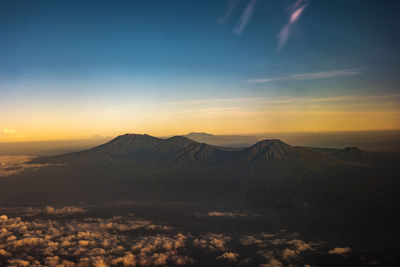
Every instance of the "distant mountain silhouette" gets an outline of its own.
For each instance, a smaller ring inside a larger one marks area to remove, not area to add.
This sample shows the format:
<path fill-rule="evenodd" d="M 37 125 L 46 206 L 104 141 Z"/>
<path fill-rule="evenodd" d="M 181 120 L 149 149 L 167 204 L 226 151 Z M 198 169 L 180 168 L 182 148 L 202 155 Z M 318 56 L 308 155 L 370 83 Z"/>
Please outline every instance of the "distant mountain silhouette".
<path fill-rule="evenodd" d="M 364 153 L 357 147 L 347 147 L 345 148 L 340 150 L 335 153 L 337 156 L 341 156 L 341 155 L 345 156 L 349 156 L 360 155 Z"/>
<path fill-rule="evenodd" d="M 184 137 L 178 136 L 167 139 L 160 139 L 149 135 L 127 134 L 118 137 L 103 145 L 93 149 L 87 152 L 96 151 L 96 152 L 100 151 L 111 156 L 120 157 L 140 161 L 158 161 L 173 155 L 193 142 L 193 141 Z"/>
<path fill-rule="evenodd" d="M 347 161 L 360 162 L 366 161 L 370 158 L 368 153 L 361 150 L 357 147 L 346 147 L 342 149 L 333 154 L 338 159 Z"/>
<path fill-rule="evenodd" d="M 46 176 L 50 178 L 46 183 L 52 183 L 55 176 L 59 184 L 74 184 L 73 190 L 79 191 L 85 188 L 93 188 L 90 195 L 83 191 L 79 194 L 86 198 L 154 199 L 204 201 L 219 201 L 223 199 L 229 203 L 250 203 L 278 207 L 287 207 L 300 206 L 307 203 L 319 206 L 323 203 L 335 206 L 341 203 L 357 203 L 365 193 L 355 192 L 364 188 L 360 185 L 367 183 L 362 176 L 372 175 L 369 161 L 363 161 L 363 152 L 355 148 L 346 148 L 342 150 L 332 150 L 332 153 L 321 153 L 309 148 L 293 146 L 276 139 L 260 141 L 248 148 L 231 150 L 195 141 L 183 136 L 176 136 L 165 139 L 153 137 L 149 135 L 124 134 L 102 145 L 83 151 L 51 157 L 36 158 L 32 163 L 58 163 L 57 167 L 49 167 Z M 350 187 L 354 192 L 344 194 Z M 377 169 L 378 174 L 383 171 Z"/>
<path fill-rule="evenodd" d="M 260 141 L 258 137 L 254 136 L 238 135 L 215 135 L 207 133 L 201 132 L 192 132 L 184 136 L 192 140 L 202 143 L 206 143 L 212 145 L 218 146 L 233 147 L 246 147 L 254 144 L 259 141 Z"/>
<path fill-rule="evenodd" d="M 265 140 L 257 143 L 251 147 L 247 149 L 244 154 L 245 158 L 249 161 L 268 160 L 283 160 L 288 157 L 299 152 L 293 147 L 279 140 Z"/>
<path fill-rule="evenodd" d="M 145 134 L 124 134 L 126 135 L 121 135 L 102 145 L 86 150 L 78 152 L 52 157 L 41 158 L 37 161 L 61 162 L 70 161 L 79 161 L 84 159 L 98 161 L 121 159 L 130 160 L 141 163 L 148 162 L 157 162 L 159 161 L 175 155 L 186 147 L 195 142 L 187 138 L 180 136 L 176 136 L 166 139 L 161 139 Z"/>
<path fill-rule="evenodd" d="M 186 137 L 191 138 L 199 138 L 214 137 L 215 135 L 203 132 L 190 132 L 189 134 L 185 135 Z"/>
<path fill-rule="evenodd" d="M 193 142 L 187 146 L 176 155 L 175 160 L 178 161 L 185 162 L 208 161 L 212 162 L 219 159 L 222 159 L 224 154 L 229 154 L 229 152 L 223 151 L 213 146 L 202 143 Z"/>
<path fill-rule="evenodd" d="M 126 134 L 117 137 L 110 141 L 102 145 L 83 151 L 52 157 L 40 158 L 34 161 L 39 163 L 52 162 L 64 163 L 70 161 L 92 160 L 96 161 L 115 160 L 129 160 L 138 163 L 163 163 L 168 164 L 181 163 L 189 163 L 193 164 L 205 162 L 209 164 L 224 163 L 228 168 L 230 164 L 241 166 L 256 163 L 260 165 L 274 163 L 275 165 L 279 161 L 294 162 L 307 162 L 317 159 L 315 158 L 327 160 L 323 155 L 306 148 L 291 146 L 277 139 L 267 140 L 261 141 L 250 147 L 240 150 L 229 150 L 204 143 L 197 142 L 183 136 L 176 136 L 165 139 L 158 138 L 145 134 Z"/>
<path fill-rule="evenodd" d="M 348 227 L 350 235 L 362 227 L 369 234 L 378 220 L 383 222 L 382 229 L 389 229 L 388 234 L 393 235 L 398 229 L 397 211 L 400 207 L 399 186 L 399 155 L 386 155 L 367 153 L 353 147 L 341 149 L 311 148 L 293 146 L 277 139 L 264 140 L 242 149 L 229 149 L 195 141 L 183 136 L 176 136 L 164 139 L 138 134 L 126 134 L 117 137 L 106 143 L 86 150 L 56 156 L 37 158 L 32 161 L 36 167 L 26 168 L 27 163 L 23 164 L 24 171 L 9 177 L 0 177 L 0 209 L 6 205 L 13 207 L 67 206 L 84 205 L 95 208 L 99 217 L 104 215 L 103 207 L 107 207 L 114 216 L 120 211 L 137 214 L 144 212 L 158 218 L 155 222 L 163 222 L 166 218 L 177 223 L 175 230 L 180 232 L 184 224 L 196 225 L 196 231 L 207 234 L 210 230 L 203 223 L 220 225 L 221 229 L 231 229 L 236 232 L 246 228 L 248 224 L 257 223 L 253 231 L 261 232 L 266 227 L 273 229 L 293 229 L 297 232 L 313 233 L 318 230 L 325 234 L 331 231 L 343 234 L 343 228 Z M 202 211 L 207 215 L 211 211 L 234 211 L 248 211 L 249 217 L 231 218 L 187 216 Z M 142 233 L 135 230 L 128 230 L 135 235 Z M 90 216 L 98 216 L 90 210 Z M 135 203 L 128 205 L 115 203 Z"/>

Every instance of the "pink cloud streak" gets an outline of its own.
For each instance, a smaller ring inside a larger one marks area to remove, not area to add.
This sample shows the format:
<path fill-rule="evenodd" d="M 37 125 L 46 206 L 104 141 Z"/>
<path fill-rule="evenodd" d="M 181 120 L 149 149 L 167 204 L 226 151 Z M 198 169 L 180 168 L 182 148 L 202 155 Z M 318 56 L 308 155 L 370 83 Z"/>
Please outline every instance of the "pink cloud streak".
<path fill-rule="evenodd" d="M 241 16 L 239 21 L 234 30 L 234 33 L 238 35 L 240 35 L 243 31 L 252 17 L 255 10 L 255 7 L 258 1 L 259 0 L 251 0 L 247 5 Z"/>
<path fill-rule="evenodd" d="M 291 29 L 294 24 L 299 18 L 309 4 L 308 0 L 297 0 L 289 9 L 291 12 L 288 22 L 287 22 L 278 35 L 278 42 L 277 51 L 281 50 L 288 40 L 290 36 L 291 32 Z"/>

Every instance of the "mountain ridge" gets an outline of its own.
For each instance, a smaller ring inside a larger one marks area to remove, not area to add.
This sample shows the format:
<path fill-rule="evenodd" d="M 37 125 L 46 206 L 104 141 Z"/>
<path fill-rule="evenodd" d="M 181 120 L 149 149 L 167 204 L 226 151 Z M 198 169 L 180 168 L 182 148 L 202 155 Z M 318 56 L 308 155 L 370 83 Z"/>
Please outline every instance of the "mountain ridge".
<path fill-rule="evenodd" d="M 217 161 L 236 159 L 243 160 L 249 163 L 259 161 L 270 161 L 301 160 L 308 157 L 325 159 L 327 156 L 308 148 L 289 145 L 279 139 L 270 139 L 262 140 L 253 145 L 241 150 L 227 150 L 217 146 L 195 141 L 185 136 L 173 136 L 165 139 L 156 137 L 146 134 L 128 134 L 120 135 L 105 143 L 86 150 L 55 156 L 38 158 L 33 161 L 37 163 L 42 161 L 60 159 L 65 159 L 85 156 L 89 158 L 114 157 L 134 160 L 141 162 L 161 161 L 172 157 L 176 161 L 182 161 L 194 162 L 197 160 L 206 161 L 204 160 Z M 359 155 L 363 155 L 366 153 L 355 147 L 348 147 L 333 153 L 331 159 L 352 160 Z"/>
<path fill-rule="evenodd" d="M 349 203 L 357 198 L 357 194 L 340 196 L 342 191 L 336 188 L 341 187 L 346 193 L 347 183 L 352 187 L 367 186 L 366 182 L 362 179 L 347 180 L 352 174 L 362 172 L 369 174 L 371 169 L 365 164 L 360 164 L 354 160 L 340 159 L 334 154 L 321 154 L 309 148 L 290 145 L 278 139 L 263 140 L 243 150 L 224 150 L 216 146 L 197 142 L 181 136 L 176 136 L 164 139 L 153 137 L 149 135 L 127 134 L 117 137 L 106 143 L 87 150 L 51 157 L 34 159 L 31 163 L 57 163 L 42 170 L 43 178 L 44 187 L 55 182 L 60 183 L 60 193 L 64 190 L 61 184 L 68 186 L 86 198 L 86 189 L 94 187 L 90 197 L 109 198 L 131 198 L 175 200 L 212 201 L 218 200 L 250 203 L 280 207 L 298 206 L 305 202 L 312 202 L 318 205 L 323 201 L 334 206 L 338 197 Z"/>
<path fill-rule="evenodd" d="M 163 139 L 146 134 L 126 134 L 118 136 L 106 143 L 89 149 L 57 156 L 39 158 L 32 160 L 32 163 L 57 163 L 86 162 L 91 165 L 90 161 L 99 164 L 111 164 L 111 162 L 126 162 L 123 164 L 157 164 L 154 168 L 177 167 L 178 168 L 189 168 L 194 165 L 205 166 L 205 165 L 212 166 L 217 165 L 230 170 L 257 172 L 263 173 L 267 169 L 285 169 L 290 172 L 297 168 L 303 170 L 323 170 L 325 166 L 348 161 L 357 161 L 357 155 L 347 156 L 340 154 L 324 155 L 310 149 L 290 145 L 278 139 L 269 139 L 260 141 L 249 147 L 239 150 L 227 150 L 223 148 L 204 143 L 197 142 L 184 136 L 175 136 Z M 163 164 L 164 167 L 159 167 L 158 164 Z"/>

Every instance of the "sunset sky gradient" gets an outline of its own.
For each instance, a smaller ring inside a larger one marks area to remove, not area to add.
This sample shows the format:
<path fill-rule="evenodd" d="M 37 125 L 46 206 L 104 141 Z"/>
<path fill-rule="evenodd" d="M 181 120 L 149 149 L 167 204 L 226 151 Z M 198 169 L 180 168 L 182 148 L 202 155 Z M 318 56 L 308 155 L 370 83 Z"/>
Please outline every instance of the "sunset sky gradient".
<path fill-rule="evenodd" d="M 252 0 L 194 1 L 39 1 L 5 0 L 0 3 L 0 142 L 90 138 L 94 134 L 113 135 L 128 132 L 142 133 L 163 136 L 199 131 L 217 134 L 246 134 L 271 132 L 383 130 L 400 128 L 400 77 L 399 73 L 400 51 L 399 21 L 397 14 L 400 5 L 395 1 L 360 0 L 356 1 L 258 1 Z"/>

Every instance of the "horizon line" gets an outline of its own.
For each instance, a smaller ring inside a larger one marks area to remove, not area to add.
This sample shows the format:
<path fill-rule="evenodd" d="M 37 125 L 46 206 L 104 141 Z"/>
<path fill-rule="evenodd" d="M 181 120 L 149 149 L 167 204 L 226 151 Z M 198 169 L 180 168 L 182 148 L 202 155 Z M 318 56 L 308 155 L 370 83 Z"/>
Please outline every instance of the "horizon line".
<path fill-rule="evenodd" d="M 162 135 L 154 135 L 146 133 L 128 132 L 114 135 L 101 136 L 101 138 L 93 139 L 90 137 L 85 138 L 67 139 L 59 139 L 37 140 L 32 140 L 10 141 L 1 141 L 0 139 L 0 144 L 19 143 L 28 143 L 51 142 L 60 142 L 83 141 L 99 141 L 105 139 L 113 139 L 127 134 L 146 135 L 162 139 L 168 138 L 176 136 L 184 136 L 192 133 L 209 134 L 215 136 L 241 136 L 262 137 L 262 135 L 273 134 L 312 134 L 343 133 L 347 133 L 370 132 L 393 132 L 400 131 L 400 128 L 394 128 L 392 129 L 361 130 L 349 130 L 327 131 L 293 131 L 271 132 L 248 133 L 234 134 L 228 134 L 230 133 L 222 134 L 215 134 L 207 132 L 201 131 L 192 131 L 188 133 L 184 134 Z M 98 135 L 97 133 L 93 135 Z"/>

